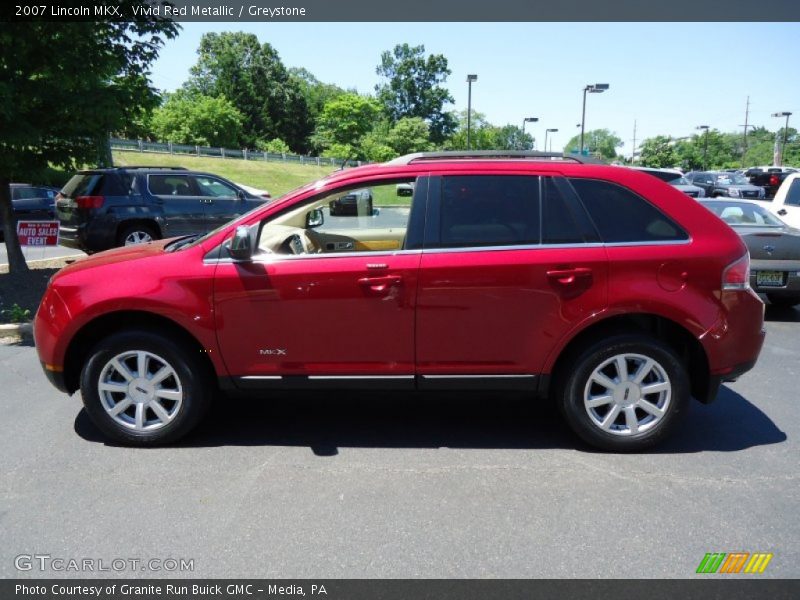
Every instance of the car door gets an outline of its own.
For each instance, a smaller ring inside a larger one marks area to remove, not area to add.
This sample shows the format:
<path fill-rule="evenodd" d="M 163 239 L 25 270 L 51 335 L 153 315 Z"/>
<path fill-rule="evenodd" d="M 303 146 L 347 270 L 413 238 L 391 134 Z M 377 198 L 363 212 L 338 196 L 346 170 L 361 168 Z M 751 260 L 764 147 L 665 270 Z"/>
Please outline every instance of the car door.
<path fill-rule="evenodd" d="M 147 179 L 148 190 L 161 210 L 163 218 L 163 237 L 169 237 L 202 233 L 210 230 L 206 225 L 204 205 L 204 198 L 197 193 L 195 185 L 188 174 L 182 173 L 170 173 L 168 174 L 148 174 Z"/>
<path fill-rule="evenodd" d="M 787 188 L 785 195 L 782 190 L 778 197 L 774 200 L 775 206 L 768 206 L 772 211 L 784 221 L 793 227 L 800 228 L 800 176 L 792 176 L 791 181 L 786 184 Z"/>
<path fill-rule="evenodd" d="M 266 248 L 274 236 L 306 234 L 297 224 L 280 222 L 280 216 L 262 223 L 258 246 L 264 250 L 247 263 L 220 260 L 215 270 L 214 301 L 219 346 L 235 387 L 247 389 L 338 386 L 349 387 L 368 386 L 412 389 L 414 385 L 414 322 L 420 249 L 393 248 L 376 250 L 354 244 L 354 248 L 315 246 L 314 253 L 293 254 L 285 250 L 294 246 L 281 242 Z M 424 211 L 426 185 L 417 183 L 415 195 L 405 214 L 406 227 L 414 211 Z M 355 232 L 357 219 L 351 219 L 351 233 L 357 241 L 368 238 L 370 231 Z M 315 206 L 326 206 L 330 196 L 322 195 L 313 200 Z M 394 195 L 397 186 L 394 180 L 389 189 Z"/>
<path fill-rule="evenodd" d="M 550 351 L 572 326 L 607 304 L 607 256 L 577 198 L 562 178 L 487 173 L 480 175 L 455 175 L 431 179 L 424 246 L 421 264 L 416 324 L 419 385 L 424 388 L 483 385 L 491 387 L 533 387 Z"/>
<path fill-rule="evenodd" d="M 215 177 L 207 175 L 194 175 L 192 178 L 204 205 L 205 225 L 208 230 L 214 229 L 232 220 L 248 210 L 247 204 L 239 196 L 238 190 L 231 185 Z"/>

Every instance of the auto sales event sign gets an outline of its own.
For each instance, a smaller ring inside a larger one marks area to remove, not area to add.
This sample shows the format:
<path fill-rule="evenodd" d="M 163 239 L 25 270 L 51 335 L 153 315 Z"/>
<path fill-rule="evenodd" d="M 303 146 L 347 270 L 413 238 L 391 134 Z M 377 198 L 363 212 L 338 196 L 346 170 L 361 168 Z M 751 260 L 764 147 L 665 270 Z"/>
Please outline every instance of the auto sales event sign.
<path fill-rule="evenodd" d="M 20 246 L 57 246 L 59 235 L 59 221 L 18 221 L 17 226 L 17 230 Z"/>

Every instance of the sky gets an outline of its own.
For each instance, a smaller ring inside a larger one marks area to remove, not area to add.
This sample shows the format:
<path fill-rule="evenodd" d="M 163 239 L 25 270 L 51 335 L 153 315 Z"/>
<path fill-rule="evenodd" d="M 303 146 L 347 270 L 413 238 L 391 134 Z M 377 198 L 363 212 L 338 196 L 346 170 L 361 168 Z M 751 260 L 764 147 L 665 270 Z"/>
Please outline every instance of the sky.
<path fill-rule="evenodd" d="M 525 117 L 539 117 L 539 122 L 525 127 L 542 145 L 545 128 L 555 128 L 553 150 L 559 149 L 579 131 L 584 86 L 595 83 L 609 83 L 608 92 L 587 95 L 586 129 L 607 128 L 624 140 L 623 155 L 631 152 L 635 121 L 637 145 L 645 138 L 660 134 L 681 137 L 695 135 L 697 125 L 708 125 L 721 131 L 742 131 L 748 95 L 750 103 L 749 123 L 776 131 L 785 121 L 770 116 L 775 112 L 791 111 L 790 126 L 800 126 L 800 23 L 271 23 L 184 23 L 178 38 L 167 42 L 152 70 L 152 83 L 161 90 L 173 91 L 186 80 L 202 35 L 207 32 L 247 31 L 275 47 L 286 67 L 304 67 L 324 82 L 370 94 L 381 80 L 375 71 L 382 52 L 402 43 L 425 46 L 426 52 L 445 55 L 452 73 L 445 84 L 456 102 L 447 109 L 467 110 L 467 73 L 479 75 L 472 87 L 472 107 L 495 125 L 521 125 Z"/>

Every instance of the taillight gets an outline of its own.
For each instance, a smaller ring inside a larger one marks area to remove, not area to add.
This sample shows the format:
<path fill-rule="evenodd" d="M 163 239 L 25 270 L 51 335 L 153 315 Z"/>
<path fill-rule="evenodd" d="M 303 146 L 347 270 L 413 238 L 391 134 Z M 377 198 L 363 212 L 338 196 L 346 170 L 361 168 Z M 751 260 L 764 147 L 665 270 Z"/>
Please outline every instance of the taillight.
<path fill-rule="evenodd" d="M 105 199 L 104 196 L 79 196 L 75 198 L 75 202 L 78 208 L 87 209 L 96 209 L 102 207 Z"/>
<path fill-rule="evenodd" d="M 777 175 L 771 175 L 769 181 L 769 185 L 774 186 L 780 185 L 779 184 L 779 179 Z"/>
<path fill-rule="evenodd" d="M 739 259 L 727 266 L 723 272 L 722 279 L 722 290 L 747 290 L 750 286 L 750 257 L 748 252 Z"/>

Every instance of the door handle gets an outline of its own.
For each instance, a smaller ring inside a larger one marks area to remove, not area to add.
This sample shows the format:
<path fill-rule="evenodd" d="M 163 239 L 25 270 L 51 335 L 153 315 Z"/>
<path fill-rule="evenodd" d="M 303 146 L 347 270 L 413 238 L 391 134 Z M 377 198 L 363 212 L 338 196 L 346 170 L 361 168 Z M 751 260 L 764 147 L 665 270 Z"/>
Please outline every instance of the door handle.
<path fill-rule="evenodd" d="M 782 209 L 778 211 L 777 214 L 781 216 L 785 216 L 787 213 L 786 209 Z"/>
<path fill-rule="evenodd" d="M 579 281 L 584 281 L 592 278 L 592 272 L 591 268 L 580 267 L 576 268 L 551 270 L 547 271 L 547 277 L 552 281 L 564 286 L 572 285 Z"/>
<path fill-rule="evenodd" d="M 365 277 L 358 280 L 359 285 L 369 288 L 372 292 L 380 293 L 388 291 L 390 288 L 398 286 L 402 283 L 402 277 L 398 275 L 386 275 L 388 276 L 372 277 Z"/>

